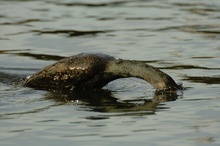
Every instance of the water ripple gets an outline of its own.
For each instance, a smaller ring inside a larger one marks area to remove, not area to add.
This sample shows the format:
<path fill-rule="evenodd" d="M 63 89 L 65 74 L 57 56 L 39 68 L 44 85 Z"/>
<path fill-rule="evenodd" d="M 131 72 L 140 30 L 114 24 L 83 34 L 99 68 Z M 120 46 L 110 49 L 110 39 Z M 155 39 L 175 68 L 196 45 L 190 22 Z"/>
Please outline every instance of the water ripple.
<path fill-rule="evenodd" d="M 70 7 L 74 6 L 72 7 L 77 6 L 92 7 L 101 7 L 112 6 L 110 7 L 115 6 L 119 6 L 123 4 L 130 2 L 128 1 L 116 1 L 112 2 L 96 3 L 88 3 L 72 2 L 67 3 L 69 2 L 58 2 L 48 1 L 48 3 L 52 3 L 57 5 L 68 6 L 68 7 L 72 6 Z"/>
<path fill-rule="evenodd" d="M 108 31 L 85 31 L 69 30 L 50 30 L 52 31 L 48 30 L 49 31 L 45 30 L 46 31 L 40 30 L 32 30 L 32 32 L 36 32 L 40 35 L 41 34 L 65 34 L 70 37 L 74 37 L 88 35 L 97 35 L 95 34 L 110 32 Z"/>
<path fill-rule="evenodd" d="M 187 76 L 183 78 L 185 79 L 183 80 L 187 80 L 193 82 L 199 83 L 212 84 L 220 84 L 220 77 L 213 77 L 199 76 Z"/>

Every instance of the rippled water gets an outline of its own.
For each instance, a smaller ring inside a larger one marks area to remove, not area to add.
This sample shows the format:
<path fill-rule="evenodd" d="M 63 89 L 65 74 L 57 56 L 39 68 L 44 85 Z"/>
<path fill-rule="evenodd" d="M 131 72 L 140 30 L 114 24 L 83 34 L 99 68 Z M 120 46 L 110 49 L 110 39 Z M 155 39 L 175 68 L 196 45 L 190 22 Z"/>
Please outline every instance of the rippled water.
<path fill-rule="evenodd" d="M 220 56 L 220 0 L 186 0 L 181 2 L 177 0 L 169 0 L 165 1 L 157 0 L 79 0 L 40 0 L 0 0 L 0 7 L 0 100 L 0 145 L 70 145 L 148 145 L 154 146 L 161 145 L 177 146 L 194 145 L 204 145 L 215 146 L 220 145 Z M 116 80 L 108 85 L 105 90 L 97 92 L 69 93 L 56 93 L 25 88 L 20 83 L 22 78 L 34 73 L 41 68 L 54 62 L 64 57 L 74 55 L 82 52 L 100 52 L 109 54 L 118 58 L 142 60 L 161 69 L 183 85 L 188 89 L 176 94 L 164 95 L 155 94 L 151 86 L 144 81 L 133 78 Z"/>

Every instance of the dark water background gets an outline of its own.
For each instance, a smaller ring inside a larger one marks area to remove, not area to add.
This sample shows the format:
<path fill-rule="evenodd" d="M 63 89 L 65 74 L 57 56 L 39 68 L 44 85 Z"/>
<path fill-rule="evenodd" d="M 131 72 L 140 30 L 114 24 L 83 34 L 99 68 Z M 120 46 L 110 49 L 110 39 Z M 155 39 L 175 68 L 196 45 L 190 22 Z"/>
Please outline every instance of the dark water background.
<path fill-rule="evenodd" d="M 43 145 L 51 145 L 55 146 L 66 145 L 106 145 L 111 146 L 122 145 L 131 146 L 136 145 L 165 146 L 192 146 L 220 146 L 220 35 L 220 0 L 187 0 L 183 1 L 175 0 L 70 0 L 0 0 L 0 136 L 0 145 L 14 145 L 19 146 L 30 145 L 34 146 Z M 133 78 L 117 80 L 109 84 L 104 91 L 76 93 L 72 94 L 56 93 L 25 88 L 20 85 L 20 79 L 34 73 L 41 68 L 54 62 L 65 56 L 70 56 L 82 52 L 98 52 L 110 54 L 118 58 L 142 60 L 163 70 L 188 89 L 173 95 L 155 95 L 151 86 L 144 81 Z"/>

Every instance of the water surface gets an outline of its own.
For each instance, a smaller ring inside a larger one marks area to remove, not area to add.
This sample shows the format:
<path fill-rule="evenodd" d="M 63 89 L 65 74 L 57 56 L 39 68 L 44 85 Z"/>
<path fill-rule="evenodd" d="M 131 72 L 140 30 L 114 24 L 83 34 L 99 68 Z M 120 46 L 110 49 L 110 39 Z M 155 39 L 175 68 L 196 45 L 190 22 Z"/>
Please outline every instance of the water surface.
<path fill-rule="evenodd" d="M 196 145 L 204 145 L 215 146 L 220 145 L 220 67 L 220 2 L 216 0 L 188 0 L 181 2 L 177 0 L 169 0 L 165 1 L 157 0 L 95 0 L 91 1 L 85 0 L 65 0 L 61 1 L 55 0 L 0 0 L 0 7 L 0 90 L 0 145 L 51 145 L 55 146 L 62 145 L 127 145 L 175 146 Z M 178 82 L 182 82 L 187 89 L 173 94 L 155 94 L 154 89 L 145 81 L 133 78 L 116 80 L 105 87 L 104 91 L 76 93 L 60 93 L 30 89 L 21 86 L 21 80 L 29 75 L 34 73 L 43 67 L 65 57 L 77 54 L 82 52 L 98 52 L 110 54 L 117 58 L 141 60 L 161 69 L 170 75 Z"/>

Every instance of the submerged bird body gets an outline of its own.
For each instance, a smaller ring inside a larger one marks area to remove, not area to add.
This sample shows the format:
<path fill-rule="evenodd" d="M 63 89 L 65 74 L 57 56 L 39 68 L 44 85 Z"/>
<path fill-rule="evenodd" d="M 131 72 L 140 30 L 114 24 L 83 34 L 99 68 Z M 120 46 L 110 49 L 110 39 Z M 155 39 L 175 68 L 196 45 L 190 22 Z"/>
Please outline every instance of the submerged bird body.
<path fill-rule="evenodd" d="M 48 66 L 44 68 L 38 72 L 27 78 L 24 84 L 26 86 L 38 89 L 55 90 L 89 90 L 100 89 L 110 82 L 114 80 L 119 78 L 134 77 L 140 78 L 145 80 L 148 82 L 158 90 L 165 90 L 174 91 L 178 89 L 178 86 L 172 78 L 163 72 L 145 63 L 140 61 L 128 60 L 116 59 L 111 56 L 103 54 L 91 54 L 84 53 L 62 59 L 54 64 Z"/>

